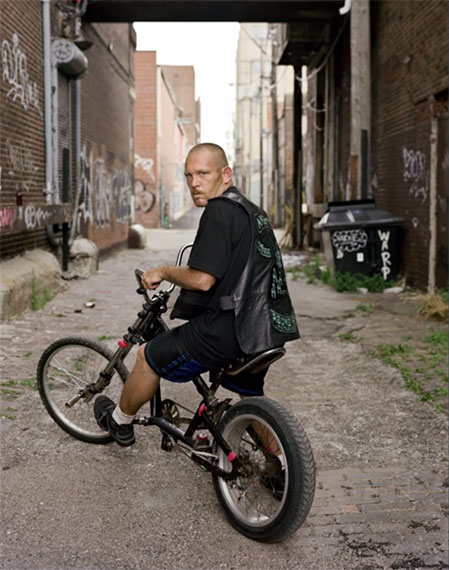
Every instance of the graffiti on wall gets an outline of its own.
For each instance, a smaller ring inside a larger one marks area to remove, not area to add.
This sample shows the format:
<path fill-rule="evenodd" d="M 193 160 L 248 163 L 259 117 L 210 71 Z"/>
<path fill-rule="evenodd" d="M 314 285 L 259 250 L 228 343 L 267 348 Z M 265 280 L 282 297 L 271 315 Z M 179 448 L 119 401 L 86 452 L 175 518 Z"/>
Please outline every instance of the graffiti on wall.
<path fill-rule="evenodd" d="M 18 214 L 17 209 L 9 208 L 0 209 L 0 229 L 8 228 L 12 230 L 16 221 Z"/>
<path fill-rule="evenodd" d="M 10 86 L 9 90 L 5 96 L 12 97 L 13 102 L 16 101 L 20 102 L 22 108 L 26 111 L 31 107 L 35 108 L 42 117 L 42 112 L 39 105 L 39 93 L 37 83 L 30 80 L 28 69 L 28 62 L 26 54 L 19 48 L 19 36 L 15 32 L 12 37 L 12 43 L 5 39 L 2 43 L 2 77 Z"/>
<path fill-rule="evenodd" d="M 88 154 L 85 146 L 80 154 L 80 193 L 79 212 L 84 223 L 95 223 L 96 227 L 102 228 L 109 226 L 112 222 L 112 213 L 114 212 L 116 222 L 123 223 L 130 219 L 131 209 L 131 180 L 129 174 L 120 168 L 116 168 L 112 172 L 107 169 L 105 161 L 100 157 L 94 160 L 92 151 Z"/>
<path fill-rule="evenodd" d="M 135 205 L 136 211 L 140 211 L 144 213 L 147 213 L 151 211 L 155 204 L 156 200 L 154 193 L 147 189 L 146 184 L 141 180 L 135 180 L 134 186 L 135 200 Z"/>
<path fill-rule="evenodd" d="M 429 171 L 426 166 L 426 156 L 423 152 L 410 149 L 403 147 L 402 151 L 403 161 L 403 178 L 405 183 L 409 184 L 409 194 L 415 198 L 420 200 L 423 205 L 426 200 L 428 195 L 429 181 Z"/>
<path fill-rule="evenodd" d="M 39 205 L 29 204 L 25 207 L 7 207 L 0 209 L 0 230 L 1 234 L 13 232 L 29 231 L 44 227 L 48 225 L 70 221 L 71 217 L 70 208 L 66 205 Z"/>
<path fill-rule="evenodd" d="M 150 158 L 144 158 L 139 155 L 140 154 L 135 153 L 135 156 L 134 165 L 136 168 L 140 168 L 146 172 L 149 176 L 151 181 L 153 182 L 155 181 L 155 177 L 153 172 L 154 160 Z"/>
<path fill-rule="evenodd" d="M 31 150 L 26 145 L 24 141 L 18 144 L 14 144 L 7 140 L 5 141 L 6 157 L 7 158 L 6 165 L 8 175 L 15 179 L 16 186 L 15 187 L 16 192 L 28 192 L 33 184 L 33 177 L 39 169 L 34 164 Z"/>

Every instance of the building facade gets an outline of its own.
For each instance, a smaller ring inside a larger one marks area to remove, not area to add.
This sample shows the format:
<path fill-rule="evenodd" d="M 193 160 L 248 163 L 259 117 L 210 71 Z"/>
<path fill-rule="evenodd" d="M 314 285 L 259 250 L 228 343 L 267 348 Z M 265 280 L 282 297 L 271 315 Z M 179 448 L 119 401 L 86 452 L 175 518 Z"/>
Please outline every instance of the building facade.
<path fill-rule="evenodd" d="M 0 204 L 1 258 L 5 259 L 35 248 L 49 249 L 61 256 L 64 249 L 66 257 L 71 243 L 79 235 L 90 238 L 102 252 L 126 241 L 133 212 L 133 117 L 134 95 L 133 57 L 135 38 L 131 24 L 90 24 L 82 20 L 83 3 L 30 0 L 25 11 L 22 3 L 5 0 L 0 3 L 0 35 L 2 46 L 2 71 L 0 89 Z"/>
<path fill-rule="evenodd" d="M 318 220 L 330 202 L 366 199 L 375 199 L 377 207 L 405 220 L 400 235 L 399 270 L 409 285 L 432 292 L 438 287 L 447 287 L 447 196 L 448 36 L 448 4 L 444 0 L 404 2 L 353 0 L 350 2 L 322 2 L 320 11 L 298 11 L 298 22 L 277 26 L 275 58 L 280 64 L 292 64 L 295 69 L 294 120 L 295 178 L 300 181 L 295 193 L 295 242 L 302 246 L 305 233 L 303 211 Z"/>
<path fill-rule="evenodd" d="M 276 225 L 283 224 L 285 217 L 285 204 L 292 189 L 288 186 L 291 182 L 291 175 L 286 172 L 285 167 L 289 162 L 288 154 L 292 149 L 291 144 L 287 145 L 284 136 L 289 127 L 284 122 L 287 116 L 288 97 L 293 94 L 293 70 L 291 66 L 278 67 L 273 60 L 273 27 L 265 23 L 247 23 L 240 26 L 236 63 L 236 100 L 234 176 L 236 183 L 249 198 L 267 211 Z"/>
<path fill-rule="evenodd" d="M 199 141 L 200 125 L 199 115 L 200 105 L 195 99 L 195 75 L 193 66 L 158 66 L 156 62 L 156 51 L 138 51 L 135 55 L 136 89 L 135 122 L 136 145 L 135 150 L 135 174 L 136 222 L 146 227 L 169 227 L 171 223 L 191 208 L 191 200 L 184 178 L 184 163 L 187 151 Z"/>

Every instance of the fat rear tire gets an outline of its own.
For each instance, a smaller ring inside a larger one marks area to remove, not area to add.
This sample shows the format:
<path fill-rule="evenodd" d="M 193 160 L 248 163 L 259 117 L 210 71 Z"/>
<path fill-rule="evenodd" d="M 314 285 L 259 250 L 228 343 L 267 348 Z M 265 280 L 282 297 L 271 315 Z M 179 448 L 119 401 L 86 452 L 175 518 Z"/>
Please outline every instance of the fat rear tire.
<path fill-rule="evenodd" d="M 229 481 L 217 476 L 213 476 L 214 488 L 219 501 L 230 523 L 243 534 L 253 539 L 264 542 L 280 542 L 292 534 L 304 523 L 312 505 L 315 489 L 315 465 L 312 450 L 306 434 L 296 418 L 279 403 L 264 397 L 256 397 L 243 400 L 232 406 L 221 421 L 219 428 L 223 436 L 237 454 L 246 471 L 245 475 Z M 231 465 L 223 451 L 218 448 L 219 466 L 231 472 Z"/>

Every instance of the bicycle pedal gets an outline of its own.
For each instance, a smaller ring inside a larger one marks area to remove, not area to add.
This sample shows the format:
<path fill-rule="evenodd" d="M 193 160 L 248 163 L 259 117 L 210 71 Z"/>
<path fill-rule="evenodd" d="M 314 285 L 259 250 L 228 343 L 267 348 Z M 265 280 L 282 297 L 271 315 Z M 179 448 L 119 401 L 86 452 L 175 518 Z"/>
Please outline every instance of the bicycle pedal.
<path fill-rule="evenodd" d="M 164 434 L 162 435 L 161 448 L 161 449 L 165 451 L 170 452 L 172 451 L 174 447 L 172 442 L 168 435 Z"/>

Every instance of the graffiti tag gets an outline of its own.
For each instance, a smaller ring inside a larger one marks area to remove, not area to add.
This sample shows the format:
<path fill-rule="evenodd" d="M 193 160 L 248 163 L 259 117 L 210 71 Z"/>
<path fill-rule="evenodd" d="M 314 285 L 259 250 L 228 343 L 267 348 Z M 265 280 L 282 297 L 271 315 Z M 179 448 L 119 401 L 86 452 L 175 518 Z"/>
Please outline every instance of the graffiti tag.
<path fill-rule="evenodd" d="M 332 239 L 332 243 L 337 250 L 344 252 L 355 252 L 365 247 L 368 241 L 368 237 L 365 230 L 358 228 L 359 229 L 343 230 L 338 230 L 333 232 Z"/>
<path fill-rule="evenodd" d="M 17 210 L 12 209 L 8 208 L 5 208 L 0 210 L 0 228 L 10 228 L 12 229 L 17 218 Z"/>
<path fill-rule="evenodd" d="M 155 181 L 155 177 L 153 172 L 154 160 L 150 158 L 144 158 L 139 155 L 140 154 L 135 153 L 135 156 L 134 165 L 136 168 L 140 168 L 146 172 L 150 177 L 151 181 Z"/>
<path fill-rule="evenodd" d="M 381 244 L 381 257 L 382 263 L 381 272 L 384 280 L 387 280 L 388 276 L 391 272 L 391 254 L 389 250 L 389 245 L 390 231 L 386 231 L 378 230 L 378 234 Z"/>
<path fill-rule="evenodd" d="M 113 173 L 108 172 L 105 162 L 102 158 L 97 158 L 94 163 L 92 150 L 88 156 L 85 146 L 80 155 L 80 200 L 79 211 L 84 222 L 95 222 L 96 226 L 102 228 L 110 225 L 112 221 L 112 209 L 115 214 L 115 220 L 120 223 L 124 223 L 131 217 L 131 182 L 129 174 L 121 169 L 115 169 Z"/>
<path fill-rule="evenodd" d="M 25 226 L 27 230 L 31 230 L 41 226 L 52 217 L 52 212 L 44 210 L 41 208 L 33 205 L 29 205 L 25 208 L 24 217 Z"/>
<path fill-rule="evenodd" d="M 154 193 L 148 190 L 144 182 L 140 180 L 135 180 L 134 189 L 135 196 L 136 202 L 136 211 L 140 211 L 144 213 L 150 212 L 155 205 L 156 199 Z"/>
<path fill-rule="evenodd" d="M 27 149 L 23 140 L 21 144 L 16 145 L 11 143 L 7 140 L 5 143 L 7 149 L 7 153 L 10 169 L 10 174 L 18 173 L 20 174 L 38 169 L 33 167 L 32 153 L 28 147 Z"/>
<path fill-rule="evenodd" d="M 419 151 L 414 151 L 403 147 L 402 151 L 404 168 L 403 173 L 403 178 L 406 183 L 410 184 L 409 193 L 412 196 L 417 199 L 421 199 L 422 204 L 426 201 L 428 193 L 429 179 L 429 173 L 426 167 L 426 158 L 425 154 Z"/>
<path fill-rule="evenodd" d="M 2 45 L 2 76 L 11 86 L 6 95 L 8 97 L 12 97 L 13 102 L 18 100 L 26 112 L 29 107 L 34 107 L 42 117 L 42 112 L 39 106 L 39 95 L 37 83 L 31 81 L 28 72 L 28 66 L 27 57 L 23 51 L 19 48 L 19 36 L 14 32 L 12 40 L 12 44 L 7 40 L 3 40 Z"/>

